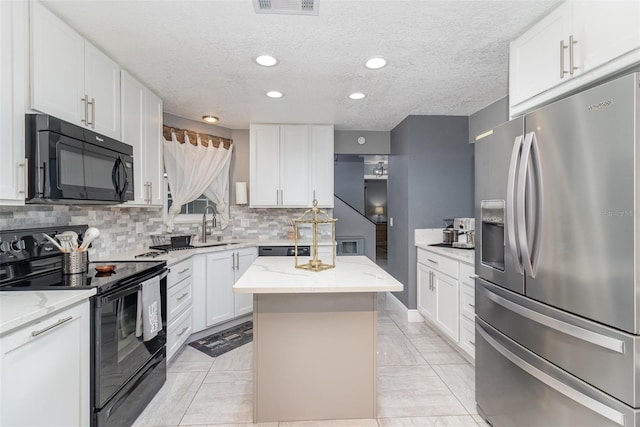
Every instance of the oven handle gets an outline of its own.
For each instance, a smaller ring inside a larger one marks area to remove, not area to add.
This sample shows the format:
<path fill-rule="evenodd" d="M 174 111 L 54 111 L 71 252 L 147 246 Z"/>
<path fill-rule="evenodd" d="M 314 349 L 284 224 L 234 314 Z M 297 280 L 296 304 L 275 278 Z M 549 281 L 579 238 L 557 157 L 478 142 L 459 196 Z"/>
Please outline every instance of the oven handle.
<path fill-rule="evenodd" d="M 158 275 L 160 280 L 164 279 L 169 273 L 169 268 L 164 268 L 160 273 L 156 272 L 153 273 L 138 279 L 123 283 L 124 289 L 120 288 L 115 293 L 109 294 L 105 296 L 101 299 L 102 303 L 107 303 L 131 294 L 141 289 L 142 283 L 149 279 Z M 134 286 L 126 286 L 134 283 Z"/>

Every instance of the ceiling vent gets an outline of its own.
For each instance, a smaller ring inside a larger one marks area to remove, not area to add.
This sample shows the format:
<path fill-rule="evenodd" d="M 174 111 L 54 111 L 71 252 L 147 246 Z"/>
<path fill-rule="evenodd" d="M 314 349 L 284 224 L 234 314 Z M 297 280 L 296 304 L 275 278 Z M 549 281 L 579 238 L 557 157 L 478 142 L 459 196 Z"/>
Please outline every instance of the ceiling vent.
<path fill-rule="evenodd" d="M 253 3 L 256 13 L 263 14 L 276 14 L 299 15 L 318 15 L 318 6 L 319 0 L 253 0 Z"/>

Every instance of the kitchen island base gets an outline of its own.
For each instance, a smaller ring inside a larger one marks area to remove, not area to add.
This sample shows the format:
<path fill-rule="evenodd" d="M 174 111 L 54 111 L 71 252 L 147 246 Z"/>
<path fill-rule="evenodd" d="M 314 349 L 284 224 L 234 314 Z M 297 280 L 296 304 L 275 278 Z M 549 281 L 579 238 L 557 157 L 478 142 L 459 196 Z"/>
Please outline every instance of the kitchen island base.
<path fill-rule="evenodd" d="M 254 422 L 264 422 L 364 418 L 376 418 L 376 342 L 377 292 L 349 292 L 345 293 L 298 293 L 280 294 L 254 293 Z"/>

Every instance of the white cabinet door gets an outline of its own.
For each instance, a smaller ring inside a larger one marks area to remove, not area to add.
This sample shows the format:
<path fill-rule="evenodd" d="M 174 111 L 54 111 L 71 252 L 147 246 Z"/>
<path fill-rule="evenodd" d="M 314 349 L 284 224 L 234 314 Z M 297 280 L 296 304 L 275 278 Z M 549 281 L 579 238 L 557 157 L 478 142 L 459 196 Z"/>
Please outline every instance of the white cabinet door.
<path fill-rule="evenodd" d="M 509 70 L 509 101 L 511 106 L 516 105 L 561 83 L 569 78 L 569 74 L 561 74 L 561 61 L 564 61 L 564 70 L 568 70 L 569 65 L 568 56 L 568 49 L 560 49 L 561 40 L 568 46 L 568 38 L 571 33 L 572 17 L 572 2 L 565 2 L 522 35 L 511 43 L 510 47 Z"/>
<path fill-rule="evenodd" d="M 309 207 L 311 203 L 310 194 L 309 147 L 309 126 L 305 125 L 281 125 L 280 130 L 280 203 L 283 207 Z"/>
<path fill-rule="evenodd" d="M 85 94 L 84 51 L 84 39 L 75 31 L 43 6 L 39 1 L 30 2 L 31 8 L 31 59 L 32 83 L 31 92 L 32 98 L 31 107 L 36 110 L 44 112 L 78 125 L 84 126 L 85 106 L 82 100 Z"/>
<path fill-rule="evenodd" d="M 150 90 L 146 89 L 146 109 L 145 156 L 144 160 L 145 164 L 145 175 L 148 186 L 148 204 L 161 207 L 163 204 L 165 189 L 163 175 L 164 171 L 163 164 L 162 137 L 163 113 L 163 103 L 161 99 Z"/>
<path fill-rule="evenodd" d="M 0 338 L 0 426 L 90 426 L 90 359 L 90 326 L 89 303 L 85 302 L 49 316 L 34 324 L 25 327 Z"/>
<path fill-rule="evenodd" d="M 87 41 L 84 41 L 85 92 L 88 96 L 89 102 L 89 118 L 90 128 L 96 132 L 118 140 L 121 138 L 120 131 L 120 66 Z"/>
<path fill-rule="evenodd" d="M 145 111 L 145 87 L 128 73 L 122 69 L 121 80 L 122 141 L 133 146 L 134 168 L 134 200 L 127 204 L 147 204 L 148 198 L 148 190 L 144 167 L 145 161 L 145 149 L 144 145 L 145 137 L 144 119 Z"/>
<path fill-rule="evenodd" d="M 234 317 L 234 306 L 233 291 L 232 287 L 234 282 L 234 251 L 224 251 L 222 252 L 217 252 L 207 255 L 206 296 L 206 326 L 209 327 Z"/>
<path fill-rule="evenodd" d="M 247 248 L 236 251 L 236 262 L 234 279 L 234 283 L 244 274 L 257 257 L 257 248 Z M 238 317 L 253 311 L 253 294 L 234 293 L 234 316 Z"/>
<path fill-rule="evenodd" d="M 27 100 L 28 86 L 27 82 L 28 70 L 28 59 L 27 38 L 25 20 L 28 20 L 28 2 L 0 2 L 0 153 L 0 204 L 24 204 L 26 185 L 26 168 L 24 144 L 25 138 L 25 120 L 24 115 L 27 108 Z"/>
<path fill-rule="evenodd" d="M 251 125 L 250 130 L 250 207 L 273 207 L 278 206 L 280 197 L 279 176 L 280 167 L 279 163 L 280 129 L 279 125 Z"/>
<path fill-rule="evenodd" d="M 433 321 L 436 321 L 436 296 L 433 278 L 433 270 L 418 262 L 417 267 L 417 282 L 418 286 L 417 293 L 417 307 L 420 313 L 427 318 Z"/>
<path fill-rule="evenodd" d="M 437 323 L 446 334 L 456 342 L 458 342 L 459 336 L 459 312 L 458 289 L 458 281 L 443 274 L 437 271 L 434 271 L 433 279 L 435 284 L 437 305 L 436 312 Z"/>
<path fill-rule="evenodd" d="M 584 1 L 573 3 L 573 34 L 577 42 L 574 48 L 578 68 L 577 72 L 585 72 L 598 67 L 627 53 L 640 48 L 640 1 Z"/>
<path fill-rule="evenodd" d="M 329 208 L 333 208 L 334 198 L 334 129 L 333 125 L 312 125 L 310 131 L 311 151 L 310 158 L 310 166 L 312 181 L 312 197 L 316 199 L 320 207 Z"/>

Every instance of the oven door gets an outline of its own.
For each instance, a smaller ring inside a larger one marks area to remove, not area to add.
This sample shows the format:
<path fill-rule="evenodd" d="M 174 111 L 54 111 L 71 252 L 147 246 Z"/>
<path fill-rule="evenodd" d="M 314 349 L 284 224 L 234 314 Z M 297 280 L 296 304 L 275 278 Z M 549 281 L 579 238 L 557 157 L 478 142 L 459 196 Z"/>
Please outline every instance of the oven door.
<path fill-rule="evenodd" d="M 48 160 L 41 164 L 41 181 L 43 198 L 52 199 L 67 199 L 110 202 L 117 203 L 133 199 L 133 157 L 124 154 L 52 132 L 43 132 L 42 137 L 48 141 Z"/>
<path fill-rule="evenodd" d="M 163 328 L 154 339 L 144 342 L 142 336 L 136 337 L 136 320 L 138 304 L 138 291 L 142 288 L 142 283 L 158 273 L 154 273 L 130 282 L 124 283 L 113 292 L 96 298 L 94 346 L 95 362 L 94 370 L 95 374 L 94 397 L 95 407 L 100 408 L 161 349 L 166 345 L 166 278 L 160 281 Z M 159 274 L 166 276 L 166 270 Z"/>

